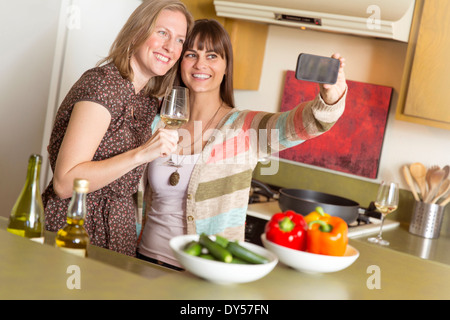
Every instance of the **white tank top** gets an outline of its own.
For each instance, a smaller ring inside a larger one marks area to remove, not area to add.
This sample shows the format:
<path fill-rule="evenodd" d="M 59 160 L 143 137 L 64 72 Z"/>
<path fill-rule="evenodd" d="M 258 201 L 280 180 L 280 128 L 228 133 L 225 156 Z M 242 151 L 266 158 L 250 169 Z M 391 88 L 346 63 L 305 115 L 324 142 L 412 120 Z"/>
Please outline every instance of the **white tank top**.
<path fill-rule="evenodd" d="M 169 242 L 172 237 L 185 234 L 187 229 L 184 209 L 185 205 L 188 185 L 193 168 L 198 159 L 200 154 L 192 155 L 172 155 L 170 157 L 159 158 L 149 163 L 148 172 L 148 181 L 152 191 L 152 204 L 148 213 L 141 241 L 138 249 L 139 253 L 154 259 L 180 267 L 169 246 Z M 170 175 L 178 169 L 166 163 L 169 159 L 182 166 L 178 170 L 180 177 L 178 184 L 174 186 L 170 185 L 169 180 Z"/>

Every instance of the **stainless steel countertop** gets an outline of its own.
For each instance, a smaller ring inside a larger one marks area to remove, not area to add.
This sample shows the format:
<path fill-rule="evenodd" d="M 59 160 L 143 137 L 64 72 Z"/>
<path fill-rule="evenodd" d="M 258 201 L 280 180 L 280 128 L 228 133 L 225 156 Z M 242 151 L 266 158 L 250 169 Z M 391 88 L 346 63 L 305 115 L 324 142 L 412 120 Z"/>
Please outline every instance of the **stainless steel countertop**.
<path fill-rule="evenodd" d="M 394 229 L 383 231 L 383 238 L 389 241 L 390 245 L 386 248 L 389 249 L 408 254 L 421 258 L 445 264 L 450 265 L 450 237 L 443 234 L 437 239 L 428 239 L 412 234 L 408 231 L 409 225 L 405 224 L 400 224 L 400 226 Z M 367 235 L 359 237 L 353 238 L 354 240 L 361 241 L 366 241 Z"/>

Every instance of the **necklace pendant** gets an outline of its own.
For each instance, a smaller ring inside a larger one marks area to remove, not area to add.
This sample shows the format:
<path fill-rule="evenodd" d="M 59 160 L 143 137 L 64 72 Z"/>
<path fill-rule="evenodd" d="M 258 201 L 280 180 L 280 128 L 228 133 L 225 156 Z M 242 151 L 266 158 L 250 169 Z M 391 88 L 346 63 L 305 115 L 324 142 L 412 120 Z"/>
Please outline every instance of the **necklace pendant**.
<path fill-rule="evenodd" d="M 175 186 L 179 183 L 180 177 L 179 173 L 176 171 L 172 173 L 169 178 L 169 182 L 171 186 Z"/>

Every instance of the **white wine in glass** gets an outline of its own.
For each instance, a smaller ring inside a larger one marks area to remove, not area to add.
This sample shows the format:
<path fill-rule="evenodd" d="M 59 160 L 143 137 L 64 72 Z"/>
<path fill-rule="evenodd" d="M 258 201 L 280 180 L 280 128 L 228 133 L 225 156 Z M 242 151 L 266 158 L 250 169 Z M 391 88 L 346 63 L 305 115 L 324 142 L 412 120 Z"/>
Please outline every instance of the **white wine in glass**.
<path fill-rule="evenodd" d="M 175 86 L 168 89 L 163 100 L 160 113 L 161 119 L 165 124 L 165 128 L 175 130 L 179 128 L 184 124 L 188 122 L 190 114 L 189 103 L 189 90 L 184 87 Z M 167 160 L 164 165 L 172 166 L 177 168 L 181 168 L 181 163 L 176 163 L 171 159 Z M 177 170 L 174 174 L 179 177 Z"/>
<path fill-rule="evenodd" d="M 160 115 L 162 120 L 165 124 L 167 129 L 177 129 L 187 122 L 189 119 L 189 92 L 187 88 L 175 86 L 169 90 L 166 94 L 162 103 Z"/>
<path fill-rule="evenodd" d="M 188 119 L 184 118 L 183 119 L 179 118 L 173 118 L 169 116 L 161 115 L 161 118 L 162 120 L 165 124 L 168 129 L 177 129 L 179 128 L 186 123 L 187 123 Z"/>
<path fill-rule="evenodd" d="M 393 182 L 387 182 L 383 181 L 380 185 L 375 203 L 375 206 L 382 215 L 380 229 L 378 236 L 369 238 L 368 239 L 369 242 L 376 243 L 382 245 L 389 246 L 389 241 L 382 239 L 382 231 L 384 220 L 387 214 L 391 213 L 398 208 L 399 196 L 399 187 L 397 183 Z"/>

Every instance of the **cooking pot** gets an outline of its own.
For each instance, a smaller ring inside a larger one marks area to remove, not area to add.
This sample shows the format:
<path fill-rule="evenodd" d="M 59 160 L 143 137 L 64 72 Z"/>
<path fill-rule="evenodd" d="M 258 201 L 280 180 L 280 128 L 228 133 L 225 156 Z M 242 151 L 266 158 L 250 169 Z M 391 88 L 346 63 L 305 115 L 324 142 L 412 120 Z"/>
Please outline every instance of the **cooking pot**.
<path fill-rule="evenodd" d="M 260 181 L 252 179 L 252 186 L 257 186 L 265 191 L 266 195 L 279 200 L 279 206 L 283 212 L 288 210 L 292 210 L 303 215 L 306 215 L 315 210 L 317 206 L 322 207 L 324 211 L 332 216 L 336 216 L 341 218 L 348 223 L 352 223 L 357 219 L 358 215 L 359 204 L 352 200 L 333 195 L 310 190 L 296 189 L 281 188 L 278 193 Z"/>

